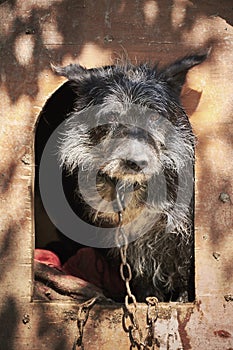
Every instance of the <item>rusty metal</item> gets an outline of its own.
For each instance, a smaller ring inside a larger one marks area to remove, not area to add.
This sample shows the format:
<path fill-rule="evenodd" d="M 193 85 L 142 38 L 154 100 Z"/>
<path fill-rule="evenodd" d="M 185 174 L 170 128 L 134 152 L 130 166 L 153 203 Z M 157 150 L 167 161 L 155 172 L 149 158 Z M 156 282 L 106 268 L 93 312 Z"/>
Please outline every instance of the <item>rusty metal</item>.
<path fill-rule="evenodd" d="M 147 296 L 146 301 L 148 305 L 147 312 L 147 329 L 148 331 L 147 336 L 145 342 L 148 347 L 151 347 L 151 350 L 155 350 L 159 348 L 160 346 L 159 340 L 158 339 L 155 334 L 155 329 L 154 327 L 158 317 L 158 299 L 155 297 L 148 297 Z"/>
<path fill-rule="evenodd" d="M 120 274 L 122 279 L 125 283 L 126 290 L 127 294 L 125 297 L 125 309 L 123 317 L 123 327 L 125 331 L 129 334 L 129 338 L 131 343 L 130 349 L 136 348 L 137 349 L 143 349 L 144 344 L 142 344 L 142 334 L 137 317 L 137 303 L 136 298 L 132 292 L 130 286 L 130 282 L 132 278 L 132 271 L 130 266 L 127 262 L 127 256 L 128 240 L 123 227 L 122 228 L 123 220 L 123 211 L 125 207 L 124 198 L 125 193 L 124 190 L 124 186 L 120 183 L 116 188 L 116 196 L 118 215 L 119 220 L 118 223 L 118 227 L 116 231 L 116 240 L 118 247 L 120 242 L 120 237 L 123 241 L 123 245 L 121 244 L 119 248 L 121 260 L 120 269 Z M 128 327 L 126 320 L 129 319 L 129 323 Z M 131 299 L 132 303 L 128 303 Z"/>
<path fill-rule="evenodd" d="M 79 333 L 78 337 L 75 337 L 75 339 L 73 345 L 72 350 L 76 350 L 78 346 L 79 348 L 80 346 L 81 350 L 84 350 L 83 336 L 84 330 L 85 325 L 88 319 L 89 314 L 90 310 L 95 303 L 97 299 L 97 297 L 95 297 L 91 299 L 80 305 L 79 306 L 77 318 L 77 325 Z"/>
<path fill-rule="evenodd" d="M 126 257 L 128 243 L 120 247 L 120 254 L 121 258 L 120 271 L 121 277 L 125 284 L 127 294 L 125 297 L 125 307 L 126 309 L 123 316 L 123 322 L 125 326 L 124 329 L 129 333 L 129 337 L 131 344 L 131 348 L 142 349 L 141 345 L 143 345 L 141 341 L 142 337 L 142 332 L 139 326 L 139 323 L 137 317 L 137 303 L 136 298 L 132 292 L 129 283 L 132 278 L 132 273 L 130 265 L 127 262 L 127 255 Z M 119 215 L 119 226 L 117 232 L 117 234 L 120 230 L 122 236 L 127 240 L 125 233 L 121 225 L 122 223 L 122 215 Z M 127 328 L 126 324 L 126 319 L 129 318 L 130 324 Z M 131 299 L 132 303 L 128 303 Z"/>

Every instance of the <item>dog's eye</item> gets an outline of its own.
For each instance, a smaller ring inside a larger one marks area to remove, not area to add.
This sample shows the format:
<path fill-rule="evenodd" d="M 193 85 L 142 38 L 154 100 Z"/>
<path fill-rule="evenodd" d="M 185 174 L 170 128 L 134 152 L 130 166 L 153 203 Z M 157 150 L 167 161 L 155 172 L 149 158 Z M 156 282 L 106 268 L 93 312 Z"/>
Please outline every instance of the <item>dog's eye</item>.
<path fill-rule="evenodd" d="M 162 151 L 166 150 L 166 145 L 164 143 L 160 143 L 160 148 Z"/>
<path fill-rule="evenodd" d="M 110 115 L 108 118 L 109 123 L 117 123 L 117 117 L 114 115 Z"/>
<path fill-rule="evenodd" d="M 147 120 L 147 124 L 149 127 L 150 128 L 155 129 L 153 128 L 157 128 L 160 117 L 160 115 L 156 113 L 152 113 L 154 114 L 150 114 Z"/>
<path fill-rule="evenodd" d="M 151 115 L 150 115 L 149 119 L 151 123 L 152 121 L 152 123 L 157 121 L 159 119 L 160 115 L 158 114 L 153 114 Z"/>

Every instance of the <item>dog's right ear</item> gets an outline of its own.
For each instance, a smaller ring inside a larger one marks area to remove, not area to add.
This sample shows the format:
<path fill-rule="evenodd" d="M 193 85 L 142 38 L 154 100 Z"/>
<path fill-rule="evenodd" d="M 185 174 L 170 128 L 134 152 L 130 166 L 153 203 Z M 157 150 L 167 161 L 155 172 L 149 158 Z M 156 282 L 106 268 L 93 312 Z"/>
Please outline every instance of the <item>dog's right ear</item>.
<path fill-rule="evenodd" d="M 59 67 L 52 64 L 51 63 L 51 67 L 53 71 L 57 74 L 61 76 L 63 76 L 72 81 L 80 81 L 82 78 L 87 77 L 89 76 L 90 72 L 85 68 L 79 65 L 75 64 L 71 64 L 67 66 L 63 67 Z"/>
<path fill-rule="evenodd" d="M 198 65 L 204 61 L 208 56 L 211 50 L 210 48 L 209 50 L 202 54 L 198 54 L 194 55 L 186 56 L 176 61 L 164 69 L 161 76 L 165 79 L 170 86 L 180 95 L 181 90 L 186 78 L 186 76 L 189 70 L 190 69 L 195 66 Z"/>

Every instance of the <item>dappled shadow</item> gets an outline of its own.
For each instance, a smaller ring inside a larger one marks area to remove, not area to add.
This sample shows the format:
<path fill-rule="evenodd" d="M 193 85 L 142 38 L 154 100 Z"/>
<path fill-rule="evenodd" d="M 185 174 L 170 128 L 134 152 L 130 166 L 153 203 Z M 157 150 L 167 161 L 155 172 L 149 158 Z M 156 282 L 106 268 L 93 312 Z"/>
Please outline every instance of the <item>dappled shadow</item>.
<path fill-rule="evenodd" d="M 0 269 L 0 281 L 4 279 L 4 278 L 12 269 L 12 265 L 14 261 L 14 257 L 18 256 L 17 255 L 17 251 L 16 253 L 15 248 L 14 242 L 16 241 L 17 233 L 17 229 L 16 224 L 12 223 L 6 230 L 2 231 L 1 243 L 0 248 L 0 262 L 1 260 Z M 7 263 L 7 259 L 10 255 L 13 259 Z"/>
<path fill-rule="evenodd" d="M 192 3 L 196 10 L 197 15 L 201 15 L 200 16 L 204 14 L 209 17 L 216 17 L 218 16 L 226 20 L 226 22 L 230 24 L 231 25 L 233 25 L 233 4 L 231 0 L 226 0 L 219 3 L 214 4 L 214 6 L 212 7 L 208 5 L 211 5 L 207 2 L 203 2 L 203 3 L 200 11 L 200 6 L 199 8 L 200 2 L 197 0 L 192 0 Z"/>
<path fill-rule="evenodd" d="M 233 262 L 233 258 L 231 257 L 228 258 L 230 259 L 227 259 L 226 265 L 224 267 L 224 277 L 230 287 L 231 282 L 232 284 L 233 279 L 232 270 Z"/>
<path fill-rule="evenodd" d="M 205 124 L 205 129 L 203 128 L 202 134 L 198 139 L 197 143 L 199 167 L 200 171 L 198 180 L 200 183 L 198 186 L 199 205 L 203 212 L 203 218 L 210 228 L 211 235 L 210 237 L 212 244 L 218 247 L 224 239 L 222 232 L 226 232 L 232 230 L 233 218 L 233 196 L 232 175 L 233 163 L 232 165 L 233 145 L 233 134 L 231 126 L 233 109 L 230 109 L 225 117 L 223 116 L 224 121 L 214 121 L 211 123 Z M 227 120 L 229 114 L 229 123 Z"/>
<path fill-rule="evenodd" d="M 117 0 L 100 2 L 92 1 L 63 0 L 39 1 L 20 1 L 8 0 L 0 2 L 0 46 L 1 52 L 0 81 L 8 96 L 12 107 L 23 96 L 28 97 L 34 109 L 34 101 L 41 96 L 41 86 L 50 84 L 45 78 L 51 62 L 60 65 L 76 62 L 89 66 L 105 64 L 127 55 L 133 62 L 148 61 L 160 61 L 165 64 L 178 57 L 213 46 L 213 50 L 207 64 L 215 69 L 207 73 L 213 76 L 214 84 L 220 83 L 220 67 L 214 68 L 217 61 L 224 61 L 223 57 L 218 58 L 225 45 L 225 36 L 228 32 L 227 23 L 233 24 L 232 1 L 213 2 L 158 0 L 131 1 Z M 228 242 L 232 228 L 232 203 L 223 203 L 218 199 L 221 192 L 232 194 L 230 183 L 232 179 L 232 171 L 223 171 L 218 167 L 214 168 L 208 160 L 215 155 L 209 155 L 206 135 L 202 134 L 198 145 L 200 165 L 199 194 L 201 223 L 208 225 L 209 243 L 213 251 L 224 246 L 224 241 Z M 66 82 L 49 101 L 40 117 L 37 131 L 41 130 L 38 146 L 39 157 L 49 136 L 73 105 L 74 94 Z M 69 342 L 63 320 L 57 325 L 58 315 L 49 312 L 45 303 L 41 303 L 40 311 L 37 315 L 38 327 L 36 335 L 43 348 L 48 341 L 48 347 L 55 350 L 66 349 Z M 16 301 L 9 295 L 4 300 L 0 311 L 1 333 L 1 345 L 4 350 L 12 350 L 16 348 L 15 343 L 17 326 L 20 321 Z M 10 271 L 12 261 L 17 262 L 16 250 L 20 248 L 21 242 L 17 235 L 18 229 L 14 223 L 1 233 L 2 237 L 0 252 L 1 265 L 0 272 L 0 279 L 4 278 Z M 186 110 L 191 115 L 198 109 L 200 99 L 204 98 L 200 91 L 196 91 L 187 84 L 183 97 Z M 0 186 L 1 194 L 6 196 L 15 178 L 16 163 L 10 161 L 5 168 L 4 175 L 0 174 Z M 232 280 L 232 258 L 228 258 L 224 271 L 223 281 Z M 218 130 L 218 138 L 232 146 L 232 139 L 228 129 Z M 25 108 L 25 135 L 28 131 L 27 126 L 31 127 L 32 119 L 30 115 L 36 111 Z M 214 20 L 218 15 L 227 21 L 226 25 L 220 32 Z M 13 116 L 10 122 L 20 123 L 14 110 L 10 112 Z M 43 91 L 43 98 L 54 89 L 52 85 L 50 90 Z M 54 107 L 59 114 L 57 118 L 53 118 Z M 5 100 L 2 100 L 4 108 L 2 123 L 4 124 Z M 225 113 L 230 117 L 233 111 L 229 109 Z M 50 120 L 45 119 L 47 111 L 51 116 Z M 18 149 L 12 147 L 12 152 L 18 153 Z M 233 162 L 227 152 L 228 162 Z M 30 232 L 24 232 L 28 239 Z M 66 100 L 60 99 L 61 94 Z M 207 83 L 211 86 L 211 80 Z M 199 84 L 201 88 L 206 86 Z M 228 73 L 224 70 L 223 75 Z"/>
<path fill-rule="evenodd" d="M 0 194 L 2 194 L 6 193 L 9 189 L 13 181 L 14 176 L 17 165 L 16 162 L 12 162 L 8 168 L 3 171 L 0 172 Z"/>
<path fill-rule="evenodd" d="M 9 296 L 4 299 L 4 304 L 0 310 L 0 322 L 1 326 L 0 329 L 1 349 L 7 350 L 11 350 L 15 349 L 16 337 L 17 329 L 19 321 L 19 313 L 15 298 Z"/>
<path fill-rule="evenodd" d="M 205 131 L 199 139 L 197 146 L 198 152 L 199 173 L 198 174 L 198 206 L 197 210 L 199 230 L 203 233 L 203 237 L 198 237 L 199 242 L 204 239 L 205 244 L 201 243 L 202 248 L 207 250 L 210 264 L 212 265 L 213 271 L 217 263 L 221 269 L 221 281 L 219 281 L 219 286 L 226 284 L 225 288 L 233 282 L 232 267 L 232 248 L 233 210 L 233 197 L 232 174 L 233 168 L 232 157 L 233 153 L 232 130 L 231 123 L 223 122 L 213 122 L 213 124 L 206 125 Z M 233 110 L 228 114 L 232 116 Z"/>
<path fill-rule="evenodd" d="M 61 314 L 61 318 L 58 325 L 58 315 L 52 312 L 48 312 L 48 309 L 46 305 L 41 303 L 36 307 L 37 311 L 36 315 L 30 312 L 27 314 L 23 314 L 16 298 L 10 295 L 4 299 L 6 300 L 0 310 L 0 321 L 1 325 L 0 330 L 0 337 L 1 341 L 0 348 L 3 350 L 7 350 L 22 349 L 27 347 L 30 349 L 38 349 L 39 343 L 42 348 L 47 345 L 47 348 L 53 350 L 70 350 L 73 339 L 69 339 L 70 335 L 68 335 L 67 327 L 63 327 L 65 323 L 69 324 L 69 319 L 66 322 L 64 314 Z M 25 339 L 24 335 L 19 335 L 18 330 L 25 328 L 31 329 L 31 338 Z M 71 325 L 76 329 L 76 322 L 73 321 Z M 27 311 L 31 309 L 27 307 Z"/>
<path fill-rule="evenodd" d="M 217 40 L 214 33 L 208 35 L 196 42 L 185 40 L 185 33 L 189 33 L 193 28 L 198 18 L 213 13 L 212 5 L 194 5 L 190 2 L 178 4 L 171 0 L 153 2 L 153 1 L 132 2 L 126 1 L 114 1 L 97 4 L 93 1 L 55 0 L 47 4 L 45 2 L 25 3 L 4 1 L 1 6 L 0 11 L 3 22 L 0 36 L 1 44 L 1 81 L 5 86 L 13 103 L 22 95 L 26 95 L 33 99 L 39 92 L 38 80 L 41 72 L 49 68 L 52 61 L 60 65 L 65 58 L 78 61 L 85 53 L 85 59 L 93 62 L 93 54 L 96 55 L 95 61 L 100 63 L 105 51 L 108 60 L 125 50 L 131 59 L 141 60 L 146 59 L 167 61 L 170 57 L 184 54 L 199 48 L 209 46 Z M 176 50 L 168 56 L 163 53 L 173 50 L 176 45 Z M 225 5 L 219 6 L 224 16 L 228 11 L 223 11 Z M 119 31 L 119 21 L 122 25 Z"/>

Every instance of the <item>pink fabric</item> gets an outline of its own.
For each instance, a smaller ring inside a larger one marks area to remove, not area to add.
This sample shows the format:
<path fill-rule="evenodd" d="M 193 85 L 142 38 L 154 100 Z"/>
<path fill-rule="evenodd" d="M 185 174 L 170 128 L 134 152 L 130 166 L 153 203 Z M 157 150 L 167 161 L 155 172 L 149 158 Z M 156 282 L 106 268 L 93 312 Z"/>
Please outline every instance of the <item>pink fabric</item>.
<path fill-rule="evenodd" d="M 48 250 L 40 249 L 35 249 L 34 258 L 36 260 L 47 265 L 54 267 L 60 268 L 62 267 L 61 264 L 59 257 L 54 253 Z"/>

